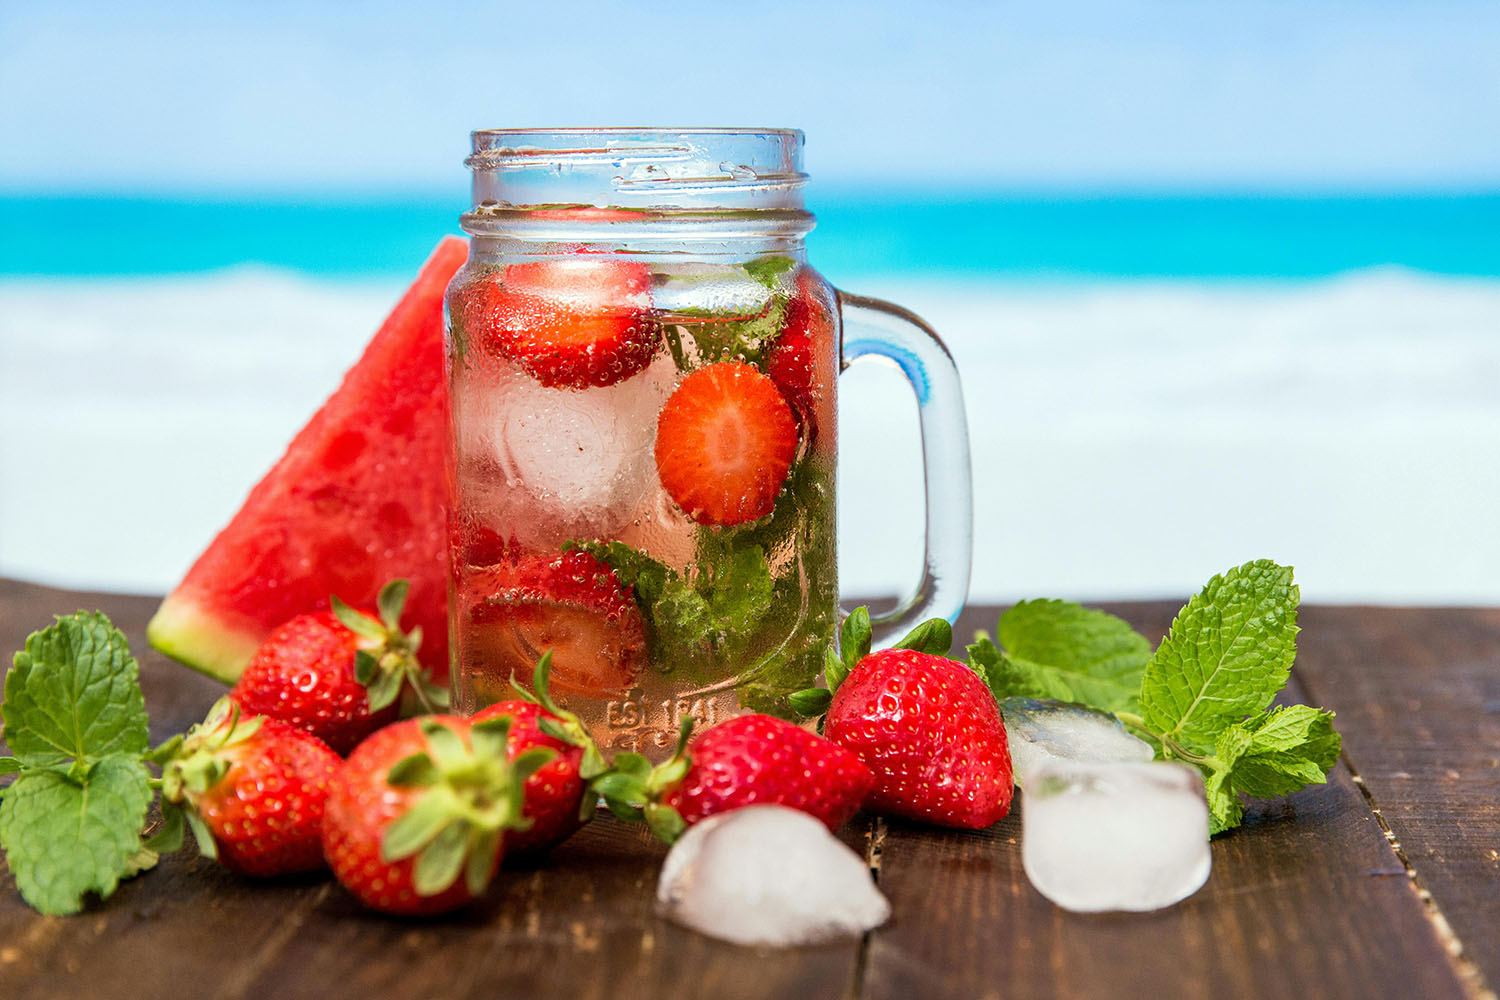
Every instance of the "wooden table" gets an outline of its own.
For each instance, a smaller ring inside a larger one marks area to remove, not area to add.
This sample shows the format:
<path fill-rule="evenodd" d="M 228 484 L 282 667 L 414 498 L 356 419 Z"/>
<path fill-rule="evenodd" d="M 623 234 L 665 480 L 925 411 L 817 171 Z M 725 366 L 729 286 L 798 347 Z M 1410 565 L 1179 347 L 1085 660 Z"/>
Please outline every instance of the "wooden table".
<path fill-rule="evenodd" d="M 508 868 L 490 899 L 455 917 L 423 922 L 390 920 L 363 911 L 325 876 L 261 882 L 239 879 L 185 849 L 76 918 L 45 918 L 26 908 L 0 868 L 0 1000 L 63 998 L 363 998 L 566 997 L 985 998 L 1478 997 L 1500 978 L 1500 610 L 1307 607 L 1291 695 L 1336 710 L 1346 755 L 1328 785 L 1250 808 L 1245 826 L 1213 843 L 1213 873 L 1205 889 L 1178 907 L 1151 915 L 1080 916 L 1056 909 L 1030 887 L 1020 867 L 1018 811 L 984 833 L 961 833 L 862 816 L 844 830 L 846 840 L 867 855 L 894 910 L 893 922 L 858 942 L 798 951 L 760 952 L 717 943 L 663 922 L 652 913 L 655 878 L 664 850 L 636 828 L 602 817 L 535 867 Z M 150 651 L 143 632 L 155 598 L 83 594 L 0 580 L 0 650 L 15 650 L 54 613 L 101 608 L 127 633 L 140 662 L 155 741 L 198 720 L 222 688 Z M 1162 635 L 1178 602 L 1108 605 L 1152 637 Z M 997 608 L 973 608 L 960 621 L 959 636 L 994 623 Z"/>

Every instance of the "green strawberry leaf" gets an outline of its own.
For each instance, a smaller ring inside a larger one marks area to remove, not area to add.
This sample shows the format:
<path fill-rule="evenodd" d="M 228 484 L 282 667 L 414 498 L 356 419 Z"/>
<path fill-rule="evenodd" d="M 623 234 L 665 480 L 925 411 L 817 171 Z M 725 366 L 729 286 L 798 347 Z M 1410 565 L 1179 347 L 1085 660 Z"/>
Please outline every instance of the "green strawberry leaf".
<path fill-rule="evenodd" d="M 381 837 L 380 850 L 381 860 L 388 862 L 398 861 L 418 853 L 449 827 L 457 824 L 462 807 L 450 790 L 443 786 L 437 786 L 419 798 L 403 813 L 387 826 Z"/>
<path fill-rule="evenodd" d="M 431 896 L 440 893 L 451 887 L 464 869 L 469 853 L 471 826 L 466 820 L 448 822 L 418 853 L 412 871 L 412 884 L 420 896 Z"/>
<path fill-rule="evenodd" d="M 665 844 L 672 845 L 686 828 L 686 822 L 676 809 L 653 801 L 644 808 L 645 822 L 652 833 Z"/>
<path fill-rule="evenodd" d="M 389 632 L 396 633 L 400 631 L 400 617 L 406 601 L 409 589 L 409 581 L 405 579 L 395 579 L 386 584 L 377 595 L 377 607 L 381 621 Z"/>
<path fill-rule="evenodd" d="M 1153 731 L 1187 746 L 1212 747 L 1222 729 L 1264 709 L 1286 683 L 1295 652 L 1299 590 L 1292 581 L 1292 569 L 1259 559 L 1215 577 L 1178 613 L 1167 636 L 1147 665 L 1141 680 L 1140 695 L 1145 724 Z"/>
<path fill-rule="evenodd" d="M 809 688 L 794 693 L 788 698 L 792 707 L 803 718 L 814 718 L 827 712 L 832 700 L 832 694 L 827 688 Z"/>
<path fill-rule="evenodd" d="M 47 915 L 79 913 L 86 893 L 109 897 L 121 879 L 134 873 L 141 844 L 140 834 L 152 795 L 148 773 L 138 753 L 112 752 L 97 759 L 83 784 L 72 780 L 60 770 L 30 767 L 9 786 L 0 800 L 0 842 L 19 891 L 29 904 Z M 100 736 L 96 727 L 82 727 L 71 732 Z"/>
<path fill-rule="evenodd" d="M 951 649 L 953 633 L 951 624 L 947 620 L 940 618 L 932 618 L 921 623 L 893 646 L 895 648 L 912 650 L 932 655 L 947 656 Z"/>

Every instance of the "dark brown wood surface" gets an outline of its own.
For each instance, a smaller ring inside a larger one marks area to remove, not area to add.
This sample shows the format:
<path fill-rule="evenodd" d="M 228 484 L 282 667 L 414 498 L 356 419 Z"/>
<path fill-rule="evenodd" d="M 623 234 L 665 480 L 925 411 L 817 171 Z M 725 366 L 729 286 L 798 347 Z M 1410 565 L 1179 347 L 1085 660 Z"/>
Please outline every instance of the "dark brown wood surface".
<path fill-rule="evenodd" d="M 759 952 L 710 941 L 656 918 L 652 900 L 662 849 L 634 827 L 601 818 L 535 867 L 506 869 L 490 899 L 454 917 L 421 923 L 366 914 L 326 877 L 260 883 L 236 878 L 185 849 L 76 918 L 46 918 L 29 911 L 0 867 L 0 998 L 588 997 L 891 997 L 1479 997 L 1500 971 L 1500 610 L 1306 608 L 1291 696 L 1337 709 L 1347 758 L 1328 785 L 1251 808 L 1245 827 L 1213 842 L 1214 873 L 1200 894 L 1157 914 L 1084 916 L 1057 910 L 1030 888 L 1019 863 L 1020 811 L 982 833 L 963 833 L 862 817 L 844 831 L 846 841 L 867 853 L 894 908 L 893 922 L 859 942 L 790 952 Z M 154 738 L 164 738 L 199 718 L 223 688 L 149 651 L 143 632 L 155 598 L 76 594 L 0 579 L 0 652 L 13 650 L 55 613 L 99 607 L 123 627 L 141 661 Z M 1165 630 L 1176 602 L 1110 606 L 1153 637 Z M 993 625 L 998 608 L 975 608 L 965 615 L 957 634 Z"/>

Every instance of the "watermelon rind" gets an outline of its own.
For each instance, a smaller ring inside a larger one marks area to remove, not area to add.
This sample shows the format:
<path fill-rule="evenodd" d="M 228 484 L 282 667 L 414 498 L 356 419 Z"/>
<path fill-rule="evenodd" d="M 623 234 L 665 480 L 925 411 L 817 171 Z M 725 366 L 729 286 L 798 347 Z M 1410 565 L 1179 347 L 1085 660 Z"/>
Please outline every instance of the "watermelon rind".
<path fill-rule="evenodd" d="M 227 627 L 221 619 L 208 614 L 192 603 L 170 595 L 162 604 L 147 626 L 147 639 L 153 647 L 187 666 L 229 684 L 236 681 L 260 643 L 255 631 L 243 632 Z"/>

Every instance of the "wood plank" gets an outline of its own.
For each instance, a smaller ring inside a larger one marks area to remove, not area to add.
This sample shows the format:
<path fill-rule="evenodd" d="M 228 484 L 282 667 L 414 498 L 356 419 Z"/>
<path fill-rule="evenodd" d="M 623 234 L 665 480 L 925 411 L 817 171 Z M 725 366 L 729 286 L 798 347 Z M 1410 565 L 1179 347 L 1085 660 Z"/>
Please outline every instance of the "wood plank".
<path fill-rule="evenodd" d="M 605 816 L 537 865 L 506 868 L 489 899 L 435 922 L 392 920 L 365 911 L 325 876 L 259 881 L 235 877 L 186 848 L 77 918 L 39 917 L 22 902 L 7 871 L 0 865 L 0 999 L 139 998 L 185 996 L 234 1000 L 241 997 L 492 997 L 497 995 L 624 998 L 677 996 L 842 998 L 852 991 L 860 943 L 766 954 L 715 942 L 666 923 L 653 914 L 655 879 L 665 849 L 634 827 Z M 20 648 L 27 633 L 78 607 L 104 610 L 123 629 L 139 659 L 154 739 L 162 739 L 202 717 L 224 686 L 167 661 L 145 644 L 144 626 L 157 598 L 80 594 L 0 580 L 0 651 Z M 845 836 L 862 847 L 867 827 L 850 826 Z"/>
<path fill-rule="evenodd" d="M 1030 887 L 1020 863 L 1021 811 L 978 835 L 891 823 L 881 845 L 879 882 L 898 915 L 894 925 L 873 935 L 866 959 L 865 997 L 1149 997 L 1216 998 L 1314 994 L 1326 997 L 1462 997 L 1466 992 L 1397 859 L 1347 771 L 1340 767 L 1329 784 L 1250 809 L 1245 826 L 1213 842 L 1214 872 L 1204 890 L 1177 907 L 1151 915 L 1077 915 L 1053 907 Z M 1153 638 L 1166 631 L 1175 603 L 1111 607 Z M 960 621 L 959 636 L 993 625 L 993 610 L 977 609 Z"/>
<path fill-rule="evenodd" d="M 1500 984 L 1500 609 L 1312 608 L 1305 613 L 1298 673 L 1311 696 L 1337 711 L 1346 751 L 1417 875 L 1419 886 L 1430 893 L 1464 949 L 1464 955 L 1491 985 Z"/>

